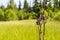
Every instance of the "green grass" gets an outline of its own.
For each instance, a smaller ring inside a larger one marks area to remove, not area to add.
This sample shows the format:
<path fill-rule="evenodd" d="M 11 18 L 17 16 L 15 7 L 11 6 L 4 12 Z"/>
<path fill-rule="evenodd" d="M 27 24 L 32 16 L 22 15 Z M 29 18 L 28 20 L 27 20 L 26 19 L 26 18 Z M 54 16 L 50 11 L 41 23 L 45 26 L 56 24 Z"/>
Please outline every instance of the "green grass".
<path fill-rule="evenodd" d="M 35 20 L 23 20 L 21 21 L 10 21 L 4 22 L 0 22 L 0 40 L 39 40 L 38 26 L 37 26 L 35 22 L 37 21 Z M 56 21 L 47 21 L 46 26 L 45 39 L 46 40 L 60 40 L 60 22 Z"/>

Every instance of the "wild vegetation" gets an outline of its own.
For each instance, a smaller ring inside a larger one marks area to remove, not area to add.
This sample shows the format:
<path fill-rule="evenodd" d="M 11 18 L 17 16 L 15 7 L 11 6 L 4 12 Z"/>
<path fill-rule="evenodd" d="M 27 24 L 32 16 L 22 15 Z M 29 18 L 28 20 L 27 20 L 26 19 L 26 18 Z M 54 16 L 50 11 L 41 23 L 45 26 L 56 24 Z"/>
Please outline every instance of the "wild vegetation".
<path fill-rule="evenodd" d="M 44 40 L 60 40 L 60 21 L 59 23 L 60 19 L 60 0 L 43 0 L 43 2 L 39 1 L 41 2 L 36 1 L 38 0 L 34 0 L 33 4 L 35 4 L 31 7 L 28 3 L 27 0 L 24 0 L 24 6 L 25 7 L 21 8 L 21 1 L 19 1 L 19 4 L 17 9 L 16 4 L 14 4 L 14 0 L 10 0 L 10 2 L 6 8 L 2 5 L 1 7 L 0 5 L 0 40 L 39 40 L 39 34 L 38 25 L 36 25 L 36 18 L 42 13 L 43 13 L 44 10 L 44 13 L 48 19 L 47 18 L 47 22 L 45 26 L 46 27 L 45 32 Z M 42 5 L 43 3 L 44 1 L 44 5 Z M 53 6 L 52 7 L 52 5 L 53 5 Z M 28 19 L 30 20 L 27 20 Z M 56 22 L 56 20 L 57 20 L 57 21 Z M 43 26 L 42 25 L 42 27 L 43 27 Z"/>
<path fill-rule="evenodd" d="M 44 0 L 44 6 L 43 4 L 42 6 L 43 2 L 40 1 L 39 3 L 37 0 L 34 0 L 33 4 L 35 4 L 31 7 L 30 5 L 33 5 L 31 4 L 29 5 L 27 1 L 27 0 L 24 1 L 24 6 L 25 7 L 21 8 L 21 1 L 19 1 L 19 4 L 17 9 L 16 4 L 14 4 L 14 0 L 10 0 L 10 2 L 6 8 L 2 5 L 1 7 L 0 5 L 0 21 L 4 21 L 17 20 L 30 19 L 36 19 L 42 12 L 43 14 L 43 9 L 45 9 L 44 12 L 44 13 L 47 17 L 55 20 L 59 20 L 60 22 L 60 0 Z M 52 7 L 52 5 L 53 5 L 53 6 Z M 43 8 L 43 7 L 44 7 L 45 8 Z"/>
<path fill-rule="evenodd" d="M 37 21 L 35 20 L 24 20 L 20 21 L 12 21 L 0 22 L 0 40 L 39 40 L 39 32 L 38 27 L 35 22 Z M 60 22 L 58 21 L 47 21 L 46 25 L 45 36 L 45 40 L 60 40 Z M 43 26 L 42 25 L 42 27 L 43 27 Z"/>

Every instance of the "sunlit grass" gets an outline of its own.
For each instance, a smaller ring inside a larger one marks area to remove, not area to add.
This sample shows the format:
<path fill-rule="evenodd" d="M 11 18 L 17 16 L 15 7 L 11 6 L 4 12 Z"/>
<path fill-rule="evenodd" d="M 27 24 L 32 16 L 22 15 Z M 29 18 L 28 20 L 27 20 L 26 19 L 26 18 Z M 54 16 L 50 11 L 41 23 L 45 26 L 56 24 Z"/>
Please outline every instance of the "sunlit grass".
<path fill-rule="evenodd" d="M 21 21 L 10 21 L 4 22 L 0 22 L 0 40 L 39 40 L 38 26 L 37 26 L 35 22 L 37 21 L 33 20 L 23 20 Z M 48 21 L 46 24 L 46 31 L 45 36 L 45 40 L 60 40 L 60 22 L 54 21 Z"/>

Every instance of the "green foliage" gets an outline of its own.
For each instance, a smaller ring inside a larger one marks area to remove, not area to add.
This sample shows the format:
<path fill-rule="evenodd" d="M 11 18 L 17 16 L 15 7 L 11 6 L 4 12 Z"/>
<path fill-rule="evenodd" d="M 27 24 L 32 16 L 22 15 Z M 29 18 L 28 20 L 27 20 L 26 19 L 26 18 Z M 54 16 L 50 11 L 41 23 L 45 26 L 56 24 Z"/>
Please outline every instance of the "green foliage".
<path fill-rule="evenodd" d="M 18 19 L 16 14 L 17 13 L 13 11 L 15 10 L 6 10 L 4 16 L 5 16 L 5 20 L 9 20 L 7 21 L 12 20 L 17 20 Z"/>
<path fill-rule="evenodd" d="M 37 14 L 33 12 L 29 13 L 22 10 L 20 10 L 17 15 L 18 15 L 19 20 L 28 19 L 36 19 Z"/>
<path fill-rule="evenodd" d="M 50 2 L 47 7 L 48 10 L 52 10 L 52 7 L 51 2 Z"/>
<path fill-rule="evenodd" d="M 35 12 L 30 12 L 32 13 L 27 13 L 28 15 L 27 14 L 27 19 L 36 19 L 37 15 L 38 16 Z"/>
<path fill-rule="evenodd" d="M 60 8 L 60 0 L 59 1 L 59 10 Z"/>
<path fill-rule="evenodd" d="M 6 9 L 17 10 L 15 3 L 14 5 L 14 0 L 10 0 L 10 4 L 6 7 L 8 8 Z"/>
<path fill-rule="evenodd" d="M 28 8 L 29 8 L 27 1 L 28 0 L 24 0 L 24 8 L 23 8 L 25 12 L 28 12 Z"/>
<path fill-rule="evenodd" d="M 37 2 L 39 1 L 35 0 L 34 2 L 33 11 L 38 14 L 39 14 L 40 10 L 41 4 Z"/>
<path fill-rule="evenodd" d="M 18 11 L 17 16 L 18 14 L 18 19 L 20 20 L 24 19 L 25 15 L 24 11 L 23 10 L 19 10 L 21 11 Z"/>
<path fill-rule="evenodd" d="M 59 10 L 59 5 L 58 0 L 54 0 L 54 10 L 55 12 Z"/>
<path fill-rule="evenodd" d="M 45 14 L 48 19 L 49 17 L 48 13 L 49 14 L 45 9 L 44 14 Z"/>
<path fill-rule="evenodd" d="M 58 0 L 54 0 L 54 8 L 58 8 L 59 7 Z"/>
<path fill-rule="evenodd" d="M 29 15 L 29 19 L 36 19 L 37 15 L 35 12 L 32 12 L 27 15 Z"/>
<path fill-rule="evenodd" d="M 4 20 L 6 21 L 9 20 L 7 21 L 12 20 L 17 20 L 18 19 L 17 14 L 17 9 L 15 3 L 14 5 L 14 0 L 10 0 L 10 4 L 6 7 L 8 8 L 5 8 L 4 15 Z"/>
<path fill-rule="evenodd" d="M 49 17 L 52 18 L 53 18 L 54 14 L 52 11 L 53 10 L 47 10 L 48 14 Z"/>
<path fill-rule="evenodd" d="M 55 14 L 54 19 L 60 21 L 60 10 L 59 12 Z"/>
<path fill-rule="evenodd" d="M 18 20 L 31 19 L 36 19 L 39 15 L 40 17 L 40 14 L 44 12 L 44 14 L 45 14 L 47 18 L 53 18 L 59 20 L 60 20 L 59 17 L 60 15 L 58 11 L 60 11 L 60 1 L 56 0 L 53 0 L 53 5 L 54 3 L 53 8 L 51 4 L 52 4 L 52 0 L 42 0 L 44 1 L 44 5 L 40 2 L 42 1 L 38 2 L 38 0 L 34 0 L 33 7 L 29 6 L 28 2 L 26 1 L 28 0 L 24 0 L 24 5 L 22 9 L 21 8 L 21 2 L 19 0 L 19 4 L 17 9 L 16 4 L 14 4 L 14 0 L 10 0 L 10 2 L 7 7 L 6 9 L 3 5 L 0 7 L 0 20 L 3 20 L 1 21 L 6 20 L 6 21 L 9 20 Z M 47 1 L 51 2 L 47 5 Z"/>
<path fill-rule="evenodd" d="M 2 5 L 0 8 L 4 11 L 5 9 L 6 8 Z"/>
<path fill-rule="evenodd" d="M 3 21 L 4 19 L 4 12 L 1 8 L 0 10 L 0 21 Z"/>

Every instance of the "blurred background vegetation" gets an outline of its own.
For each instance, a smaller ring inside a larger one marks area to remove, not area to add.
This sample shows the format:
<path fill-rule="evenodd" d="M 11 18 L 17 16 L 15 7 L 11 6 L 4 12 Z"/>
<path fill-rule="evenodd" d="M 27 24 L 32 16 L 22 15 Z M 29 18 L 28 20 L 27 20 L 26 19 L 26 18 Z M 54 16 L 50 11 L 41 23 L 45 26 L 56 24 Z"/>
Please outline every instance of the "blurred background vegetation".
<path fill-rule="evenodd" d="M 43 3 L 40 1 L 39 3 L 37 0 L 34 0 L 34 2 L 33 2 L 34 6 L 33 7 L 29 6 L 29 4 L 28 4 L 27 0 L 24 1 L 24 7 L 23 8 L 21 8 L 21 1 L 19 1 L 19 5 L 17 9 L 16 4 L 14 4 L 14 0 L 10 0 L 10 2 L 9 5 L 6 8 L 3 5 L 2 6 L 0 6 L 0 21 L 10 21 L 10 20 L 26 20 L 26 19 L 36 19 L 43 12 L 43 9 L 42 8 L 44 6 L 45 11 L 44 12 L 48 19 L 50 18 L 51 19 L 60 21 L 60 0 L 53 0 L 53 2 L 51 0 L 44 0 L 45 3 L 44 5 L 42 5 Z M 52 4 L 54 5 L 52 6 Z M 45 5 L 45 6 L 44 5 Z"/>

